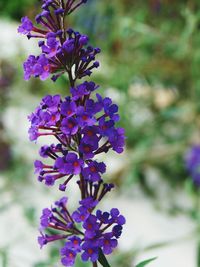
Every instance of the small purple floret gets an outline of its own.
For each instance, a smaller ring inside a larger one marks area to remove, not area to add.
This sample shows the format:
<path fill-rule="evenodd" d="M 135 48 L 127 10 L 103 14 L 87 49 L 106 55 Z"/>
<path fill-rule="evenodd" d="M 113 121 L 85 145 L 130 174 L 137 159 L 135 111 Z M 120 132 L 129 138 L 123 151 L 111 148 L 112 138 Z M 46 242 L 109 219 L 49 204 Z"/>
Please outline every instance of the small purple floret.
<path fill-rule="evenodd" d="M 18 31 L 19 33 L 27 35 L 28 34 L 32 31 L 33 27 L 33 24 L 30 19 L 26 16 L 27 17 L 23 17 L 21 20 L 22 24 L 18 27 Z"/>

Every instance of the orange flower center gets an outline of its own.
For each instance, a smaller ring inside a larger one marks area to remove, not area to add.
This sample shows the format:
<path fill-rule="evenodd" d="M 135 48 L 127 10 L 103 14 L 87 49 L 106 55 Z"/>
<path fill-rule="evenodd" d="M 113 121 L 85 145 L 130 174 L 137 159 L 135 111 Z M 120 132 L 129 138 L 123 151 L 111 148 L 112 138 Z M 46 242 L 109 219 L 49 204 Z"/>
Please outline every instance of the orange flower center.
<path fill-rule="evenodd" d="M 92 136 L 93 134 L 93 132 L 92 131 L 88 131 L 87 134 L 88 136 Z"/>
<path fill-rule="evenodd" d="M 84 115 L 82 117 L 83 120 L 87 120 L 88 118 L 88 116 Z"/>
<path fill-rule="evenodd" d="M 72 258 L 75 256 L 71 253 L 69 253 L 69 257 Z"/>
<path fill-rule="evenodd" d="M 92 229 L 92 224 L 88 224 L 88 229 Z"/>
<path fill-rule="evenodd" d="M 88 253 L 91 255 L 93 252 L 93 250 L 92 249 L 88 249 Z"/>
<path fill-rule="evenodd" d="M 85 146 L 84 149 L 84 151 L 89 152 L 90 150 L 91 149 L 87 146 Z"/>
<path fill-rule="evenodd" d="M 74 168 L 75 167 L 79 166 L 79 162 L 77 161 L 76 160 L 73 164 Z"/>
<path fill-rule="evenodd" d="M 68 123 L 68 126 L 70 129 L 73 128 L 74 124 L 73 126 L 73 123 Z"/>
<path fill-rule="evenodd" d="M 93 166 L 91 167 L 90 168 L 91 172 L 95 172 L 96 170 L 97 169 Z"/>
<path fill-rule="evenodd" d="M 107 240 L 105 240 L 104 243 L 105 245 L 109 245 L 109 241 Z"/>
<path fill-rule="evenodd" d="M 76 246 L 78 244 L 78 240 L 74 240 L 73 242 Z"/>
<path fill-rule="evenodd" d="M 50 70 L 49 69 L 49 66 L 47 65 L 42 68 L 46 71 Z"/>
<path fill-rule="evenodd" d="M 55 121 L 56 117 L 55 115 L 52 115 L 51 120 L 54 121 Z"/>

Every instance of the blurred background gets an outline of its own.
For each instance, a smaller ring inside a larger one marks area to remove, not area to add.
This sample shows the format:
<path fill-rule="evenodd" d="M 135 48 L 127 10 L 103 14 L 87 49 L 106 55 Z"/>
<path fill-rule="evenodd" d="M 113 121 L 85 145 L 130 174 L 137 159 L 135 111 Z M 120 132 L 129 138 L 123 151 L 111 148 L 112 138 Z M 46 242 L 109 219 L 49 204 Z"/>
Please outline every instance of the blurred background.
<path fill-rule="evenodd" d="M 192 150 L 200 145 L 199 132 L 200 122 L 200 0 L 148 0 L 144 1 L 128 0 L 90 0 L 85 6 L 68 19 L 68 25 L 90 36 L 91 43 L 102 48 L 102 52 L 99 58 L 102 67 L 94 73 L 92 80 L 101 85 L 101 93 L 112 98 L 119 105 L 121 118 L 120 125 L 126 129 L 126 150 L 122 155 L 110 154 L 103 159 L 107 162 L 108 170 L 106 179 L 116 183 L 116 189 L 102 204 L 103 208 L 118 207 L 128 220 L 117 251 L 108 258 L 112 267 L 134 267 L 139 261 L 153 257 L 159 257 L 148 266 L 161 267 L 200 267 L 200 173 L 200 149 Z M 57 250 L 61 244 L 52 244 L 40 251 L 37 241 L 39 219 L 42 208 L 51 205 L 62 193 L 38 183 L 33 170 L 33 160 L 38 159 L 38 149 L 43 140 L 35 144 L 29 142 L 27 133 L 29 125 L 27 115 L 31 113 L 45 94 L 69 94 L 65 78 L 60 78 L 56 84 L 49 80 L 43 83 L 37 79 L 31 79 L 28 83 L 23 80 L 22 64 L 28 55 L 39 53 L 35 42 L 17 34 L 17 28 L 23 15 L 27 15 L 32 19 L 40 11 L 40 0 L 0 0 L 0 237 L 0 267 L 60 267 Z M 189 152 L 195 166 L 195 173 L 187 170 L 187 156 Z M 88 266 L 77 262 L 77 267 Z M 66 193 L 72 192 L 73 188 Z"/>

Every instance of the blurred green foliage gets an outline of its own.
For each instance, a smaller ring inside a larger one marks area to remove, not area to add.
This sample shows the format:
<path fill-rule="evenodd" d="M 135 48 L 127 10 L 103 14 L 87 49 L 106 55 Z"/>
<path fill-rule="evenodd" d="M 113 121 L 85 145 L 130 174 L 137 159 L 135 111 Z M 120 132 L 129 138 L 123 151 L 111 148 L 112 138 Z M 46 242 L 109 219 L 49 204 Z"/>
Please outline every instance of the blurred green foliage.
<path fill-rule="evenodd" d="M 30 0 L 15 0 L 9 1 L 5 0 L 1 0 L 0 3 L 0 16 L 7 17 L 14 19 L 20 19 L 24 14 L 28 14 L 26 12 L 30 9 L 32 8 L 33 4 L 35 4 L 40 1 Z"/>

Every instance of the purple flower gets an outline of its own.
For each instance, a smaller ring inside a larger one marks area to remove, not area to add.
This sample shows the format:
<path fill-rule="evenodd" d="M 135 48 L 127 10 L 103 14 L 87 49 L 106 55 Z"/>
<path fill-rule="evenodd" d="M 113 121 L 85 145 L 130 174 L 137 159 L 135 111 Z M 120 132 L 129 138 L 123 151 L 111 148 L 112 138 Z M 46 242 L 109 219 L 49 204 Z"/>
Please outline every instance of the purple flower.
<path fill-rule="evenodd" d="M 75 135 L 77 133 L 78 129 L 78 123 L 76 119 L 72 117 L 68 118 L 66 118 L 62 120 L 61 125 L 61 130 L 64 134 L 69 135 Z"/>
<path fill-rule="evenodd" d="M 22 24 L 18 27 L 18 31 L 19 33 L 27 35 L 28 34 L 33 30 L 33 25 L 30 19 L 26 16 L 27 17 L 23 17 L 21 20 Z"/>
<path fill-rule="evenodd" d="M 89 144 L 82 142 L 81 143 L 79 147 L 80 152 L 83 154 L 85 159 L 90 159 L 94 157 L 94 151 L 98 148 L 98 144 L 97 143 Z"/>
<path fill-rule="evenodd" d="M 106 118 L 107 116 L 110 117 L 111 120 L 115 121 L 115 122 L 119 120 L 119 115 L 115 113 L 119 112 L 118 111 L 118 106 L 115 104 L 113 104 L 111 99 L 107 97 L 103 99 L 101 96 L 101 95 L 98 94 L 96 95 L 99 103 L 101 103 L 104 109 L 105 114 Z"/>
<path fill-rule="evenodd" d="M 185 163 L 186 167 L 190 174 L 194 182 L 197 186 L 200 186 L 200 146 L 198 145 L 194 145 L 187 153 L 185 157 Z"/>
<path fill-rule="evenodd" d="M 116 236 L 114 237 L 119 238 L 121 236 L 122 232 L 122 226 L 120 225 L 116 225 L 112 228 L 112 232 L 113 236 Z"/>
<path fill-rule="evenodd" d="M 40 246 L 41 249 L 44 245 L 48 244 L 47 243 L 47 240 L 45 236 L 43 235 L 42 235 L 38 237 L 38 242 Z"/>
<path fill-rule="evenodd" d="M 46 158 L 48 157 L 48 153 L 50 152 L 50 147 L 46 145 L 44 147 L 43 145 L 40 149 L 39 153 L 41 157 Z"/>
<path fill-rule="evenodd" d="M 100 173 L 103 174 L 106 170 L 106 165 L 102 162 L 98 163 L 97 161 L 92 161 L 88 163 L 88 167 L 84 168 L 83 171 L 83 175 L 85 178 L 85 179 L 93 182 L 100 181 L 101 177 Z"/>
<path fill-rule="evenodd" d="M 42 215 L 40 218 L 40 223 L 43 228 L 49 227 L 48 226 L 53 215 L 52 211 L 50 209 L 46 208 L 44 210 L 43 208 Z"/>
<path fill-rule="evenodd" d="M 68 199 L 67 197 L 62 197 L 61 199 L 55 202 L 55 205 L 61 208 L 65 207 L 67 205 Z"/>
<path fill-rule="evenodd" d="M 117 247 L 118 243 L 116 239 L 112 237 L 114 236 L 113 235 L 109 233 L 104 235 L 103 236 L 101 240 L 100 239 L 100 244 L 102 248 L 103 252 L 103 253 L 107 255 L 112 253 L 113 249 Z"/>
<path fill-rule="evenodd" d="M 110 222 L 110 213 L 108 212 L 102 212 L 101 210 L 97 210 L 96 213 L 96 215 L 99 221 L 104 224 L 109 224 Z"/>
<path fill-rule="evenodd" d="M 108 136 L 112 134 L 114 129 L 114 122 L 113 120 L 105 121 L 105 117 L 103 117 L 99 119 L 99 132 L 100 132 L 102 136 Z"/>
<path fill-rule="evenodd" d="M 74 39 L 67 39 L 63 44 L 62 48 L 63 48 L 64 51 L 68 54 L 74 53 L 73 52 L 75 47 L 75 43 Z"/>
<path fill-rule="evenodd" d="M 36 173 L 40 173 L 43 169 L 44 165 L 41 161 L 37 160 L 34 162 L 35 172 Z"/>
<path fill-rule="evenodd" d="M 110 212 L 112 219 L 110 219 L 114 222 L 115 222 L 119 225 L 124 225 L 126 222 L 125 218 L 123 217 L 125 216 L 120 215 L 120 213 L 118 209 L 114 208 L 113 209 L 112 208 Z"/>
<path fill-rule="evenodd" d="M 112 147 L 112 149 L 118 153 L 122 153 L 124 149 L 125 139 L 124 133 L 124 129 L 122 128 L 116 128 L 118 129 L 114 129 L 110 132 L 109 133 L 109 141 Z"/>
<path fill-rule="evenodd" d="M 72 217 L 75 221 L 76 222 L 78 223 L 83 222 L 88 218 L 89 214 L 88 209 L 86 207 L 82 206 L 78 208 L 78 210 L 73 212 Z"/>
<path fill-rule="evenodd" d="M 81 251 L 81 243 L 82 241 L 79 237 L 75 236 L 71 236 L 73 237 L 69 237 L 70 242 L 67 243 L 69 244 L 66 244 L 68 248 L 69 248 L 69 247 L 73 249 L 74 251 L 79 252 Z"/>
<path fill-rule="evenodd" d="M 60 45 L 61 44 L 57 41 L 56 36 L 48 34 L 47 37 L 47 44 L 45 45 L 46 44 L 41 45 L 42 51 L 43 53 L 48 55 L 49 58 L 56 56 L 56 55 L 58 51 L 58 49 Z"/>
<path fill-rule="evenodd" d="M 68 175 L 71 173 L 71 169 L 69 169 L 67 165 L 64 157 L 60 158 L 62 157 L 58 157 L 55 161 L 54 168 L 58 170 L 60 173 Z"/>
<path fill-rule="evenodd" d="M 61 108 L 61 114 L 69 118 L 69 117 L 73 116 L 76 112 L 76 103 L 70 100 L 70 98 L 66 98 L 66 100 L 62 103 Z"/>
<path fill-rule="evenodd" d="M 81 106 L 77 108 L 77 120 L 80 127 L 89 126 L 91 126 L 95 124 L 96 123 L 96 119 L 88 112 L 85 111 L 84 107 Z"/>
<path fill-rule="evenodd" d="M 39 55 L 41 56 L 36 57 L 32 55 L 31 54 L 25 63 L 24 61 L 24 78 L 25 80 L 29 80 L 31 76 L 38 77 L 40 77 L 41 80 L 44 80 L 48 78 L 50 74 L 50 66 L 49 61 L 45 56 L 44 54 Z"/>
<path fill-rule="evenodd" d="M 186 166 L 188 170 L 192 172 L 197 168 L 200 166 L 200 146 L 198 145 L 196 145 L 192 147 L 187 153 L 185 159 Z"/>
<path fill-rule="evenodd" d="M 92 99 L 87 99 L 85 104 L 85 108 L 87 112 L 88 112 L 92 115 L 94 115 L 99 112 L 102 111 L 102 107 L 103 108 L 101 104 L 101 103 L 96 102 Z"/>
<path fill-rule="evenodd" d="M 34 74 L 33 67 L 37 62 L 37 60 L 35 56 L 34 55 L 30 55 L 27 60 L 28 61 L 24 62 L 24 78 L 25 80 L 29 80 L 32 74 L 33 76 Z"/>
<path fill-rule="evenodd" d="M 94 262 L 98 260 L 99 252 L 99 248 L 97 244 L 97 242 L 93 241 L 87 241 L 83 243 L 82 248 L 84 252 L 82 253 L 81 257 L 83 261 L 88 261 L 89 259 L 93 262 Z"/>
<path fill-rule="evenodd" d="M 37 127 L 30 127 L 28 131 L 30 141 L 33 141 L 37 140 L 38 136 L 39 136 Z"/>
<path fill-rule="evenodd" d="M 98 130 L 97 126 L 93 125 L 94 126 L 88 126 L 84 127 L 81 133 L 83 134 L 83 141 L 87 144 L 91 144 L 91 145 L 95 143 L 99 144 L 98 143 L 100 138 L 97 136 L 98 132 Z"/>
<path fill-rule="evenodd" d="M 81 84 L 74 88 L 71 88 L 70 91 L 72 95 L 73 100 L 75 100 L 75 101 L 82 98 L 83 97 L 88 95 L 96 89 L 99 87 L 97 86 L 96 86 L 94 82 L 89 82 L 85 81 L 85 82 Z"/>
<path fill-rule="evenodd" d="M 96 207 L 96 206 L 98 203 L 98 201 L 97 201 L 91 197 L 86 197 L 88 198 L 85 198 L 78 202 L 82 205 L 82 206 L 88 209 L 92 209 L 92 208 Z"/>
<path fill-rule="evenodd" d="M 69 267 L 69 266 L 73 266 L 75 262 L 76 256 L 76 252 L 74 250 L 66 248 L 65 246 L 63 249 L 62 247 L 60 251 L 61 253 L 61 257 L 62 255 L 61 261 L 63 265 Z"/>
<path fill-rule="evenodd" d="M 59 157 L 56 159 L 54 167 L 59 170 L 60 173 L 67 174 L 67 175 L 71 174 L 76 175 L 80 173 L 83 165 L 83 160 L 78 158 L 76 154 L 70 152 L 64 157 Z"/>
<path fill-rule="evenodd" d="M 66 205 L 67 201 L 67 197 L 62 197 L 59 201 L 55 202 L 55 206 L 50 209 L 47 208 L 43 209 L 42 215 L 40 218 L 40 224 L 42 229 L 49 229 L 47 230 L 53 229 L 52 239 L 54 238 L 55 240 L 68 237 L 67 236 L 67 235 L 75 230 L 75 226 L 74 225 L 70 214 L 68 210 Z M 56 229 L 61 234 L 54 233 Z M 63 237 L 63 232 L 63 230 L 65 234 Z"/>
<path fill-rule="evenodd" d="M 70 170 L 70 174 L 72 174 L 76 175 L 80 173 L 81 171 L 81 169 L 83 165 L 83 160 L 78 158 L 77 155 L 78 154 L 72 153 L 68 153 L 66 156 L 65 160 L 66 162 L 66 168 Z"/>
<path fill-rule="evenodd" d="M 39 151 L 40 156 L 44 158 L 46 158 L 54 156 L 54 157 L 57 156 L 57 153 L 62 153 L 64 152 L 62 146 L 58 145 L 60 144 L 56 145 L 52 144 L 50 146 L 46 145 L 42 146 Z"/>
<path fill-rule="evenodd" d="M 82 47 L 85 45 L 87 45 L 87 44 L 89 40 L 88 36 L 84 35 L 81 35 L 79 39 L 79 46 Z"/>
<path fill-rule="evenodd" d="M 61 101 L 61 99 L 59 95 L 50 96 L 52 95 L 46 95 L 42 100 L 40 104 L 36 109 L 34 113 L 33 113 L 28 117 L 31 123 L 31 126 L 29 130 L 29 136 L 31 140 L 35 140 L 39 137 L 37 136 L 48 135 L 54 135 L 54 133 L 55 127 L 54 129 L 50 128 L 53 126 L 57 127 L 57 123 L 60 122 L 60 114 L 59 110 Z M 39 133 L 39 128 L 44 130 L 48 130 L 48 132 L 44 133 Z M 51 155 L 53 153 L 51 150 Z M 51 133 L 49 130 L 51 130 L 52 129 Z"/>
<path fill-rule="evenodd" d="M 55 113 L 57 112 L 59 107 L 61 103 L 61 96 L 59 95 L 48 95 L 43 98 L 41 103 L 41 107 L 43 110 L 46 109 L 50 112 Z"/>
<path fill-rule="evenodd" d="M 92 215 L 91 215 L 84 221 L 83 226 L 84 230 L 85 228 L 85 238 L 90 239 L 94 238 L 97 234 L 97 233 L 99 230 L 100 226 L 98 222 L 97 223 L 97 219 L 96 216 Z"/>
<path fill-rule="evenodd" d="M 55 180 L 54 176 L 50 175 L 46 175 L 45 177 L 44 175 L 45 184 L 48 186 L 53 186 L 55 184 Z"/>

